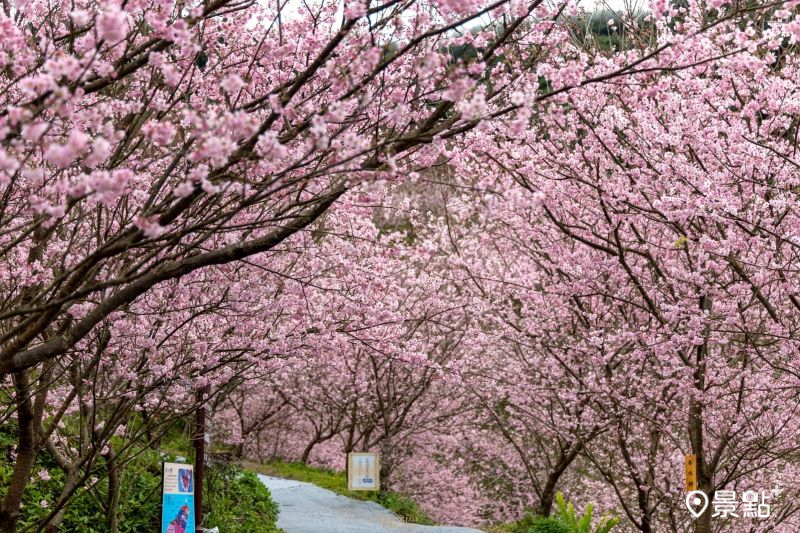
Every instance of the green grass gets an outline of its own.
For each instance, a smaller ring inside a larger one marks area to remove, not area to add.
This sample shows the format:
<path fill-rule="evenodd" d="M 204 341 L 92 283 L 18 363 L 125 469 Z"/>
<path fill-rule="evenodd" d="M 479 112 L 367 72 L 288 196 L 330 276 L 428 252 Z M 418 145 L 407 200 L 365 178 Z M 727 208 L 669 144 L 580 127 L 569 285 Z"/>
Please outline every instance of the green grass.
<path fill-rule="evenodd" d="M 416 502 L 406 496 L 392 492 L 382 493 L 375 491 L 347 491 L 347 481 L 345 473 L 332 470 L 312 467 L 300 462 L 271 461 L 265 464 L 246 462 L 243 467 L 266 475 L 311 483 L 334 492 L 354 499 L 375 502 L 395 513 L 407 522 L 426 525 L 435 525 L 434 521 L 422 510 Z"/>
<path fill-rule="evenodd" d="M 517 526 L 517 522 L 511 522 L 513 523 L 498 524 L 485 527 L 484 530 L 488 533 L 514 533 L 514 531 Z"/>

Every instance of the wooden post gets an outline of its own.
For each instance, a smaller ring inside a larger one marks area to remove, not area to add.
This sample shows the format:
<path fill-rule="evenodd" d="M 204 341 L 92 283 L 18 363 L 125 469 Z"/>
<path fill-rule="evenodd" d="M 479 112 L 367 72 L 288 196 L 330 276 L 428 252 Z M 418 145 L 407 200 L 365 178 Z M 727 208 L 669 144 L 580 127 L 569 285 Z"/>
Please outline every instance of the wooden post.
<path fill-rule="evenodd" d="M 694 454 L 687 454 L 685 457 L 685 489 L 687 493 L 697 490 L 697 480 L 696 457 Z"/>

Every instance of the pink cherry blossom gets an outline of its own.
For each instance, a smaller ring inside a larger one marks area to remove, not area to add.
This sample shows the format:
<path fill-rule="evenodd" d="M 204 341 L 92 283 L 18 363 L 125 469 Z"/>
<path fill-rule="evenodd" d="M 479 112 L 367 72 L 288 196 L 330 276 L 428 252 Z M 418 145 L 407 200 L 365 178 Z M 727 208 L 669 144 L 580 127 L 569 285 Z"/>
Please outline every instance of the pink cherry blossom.
<path fill-rule="evenodd" d="M 110 8 L 99 13 L 96 18 L 96 29 L 99 38 L 107 41 L 111 43 L 115 43 L 125 38 L 128 30 L 128 22 L 127 15 L 124 11 L 114 8 Z"/>
<path fill-rule="evenodd" d="M 29 0 L 0 13 L 0 352 L 5 433 L 17 439 L 0 508 L 0 528 L 64 529 L 72 511 L 60 513 L 91 485 L 100 502 L 120 501 L 111 480 L 176 419 L 187 429 L 198 405 L 214 406 L 214 438 L 250 460 L 295 459 L 341 470 L 346 452 L 370 450 L 383 454 L 382 487 L 412 496 L 439 522 L 480 526 L 512 522 L 529 510 L 551 514 L 555 492 L 622 518 L 621 531 L 713 531 L 794 533 L 800 529 L 797 447 L 800 216 L 797 137 L 799 56 L 786 47 L 798 39 L 796 3 L 650 2 L 648 12 L 590 13 L 582 3 L 461 0 L 380 3 L 359 1 L 255 2 L 82 1 L 68 6 Z M 695 453 L 703 492 L 781 487 L 773 521 L 727 522 L 691 518 L 683 507 L 683 459 Z M 21 507 L 44 486 L 64 492 L 64 497 L 48 498 L 49 512 Z"/>
<path fill-rule="evenodd" d="M 142 231 L 147 238 L 157 238 L 164 234 L 165 228 L 159 224 L 157 220 L 153 217 L 146 218 L 142 217 L 137 217 L 134 221 L 134 225 Z"/>
<path fill-rule="evenodd" d="M 228 76 L 221 81 L 220 86 L 225 93 L 230 96 L 234 96 L 244 87 L 245 83 L 243 79 L 237 75 L 233 74 Z"/>

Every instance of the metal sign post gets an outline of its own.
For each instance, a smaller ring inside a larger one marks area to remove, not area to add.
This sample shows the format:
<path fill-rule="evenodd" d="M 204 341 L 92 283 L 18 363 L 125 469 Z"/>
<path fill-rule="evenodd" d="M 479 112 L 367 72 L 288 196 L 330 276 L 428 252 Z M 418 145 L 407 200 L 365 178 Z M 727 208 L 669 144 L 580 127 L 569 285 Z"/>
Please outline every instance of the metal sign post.
<path fill-rule="evenodd" d="M 196 414 L 195 453 L 195 464 L 196 486 L 195 502 L 196 510 L 194 523 L 198 532 L 202 532 L 203 508 L 203 484 L 205 464 L 206 424 L 206 412 L 205 395 L 208 391 L 208 386 L 204 386 L 196 391 L 196 403 L 197 407 Z"/>

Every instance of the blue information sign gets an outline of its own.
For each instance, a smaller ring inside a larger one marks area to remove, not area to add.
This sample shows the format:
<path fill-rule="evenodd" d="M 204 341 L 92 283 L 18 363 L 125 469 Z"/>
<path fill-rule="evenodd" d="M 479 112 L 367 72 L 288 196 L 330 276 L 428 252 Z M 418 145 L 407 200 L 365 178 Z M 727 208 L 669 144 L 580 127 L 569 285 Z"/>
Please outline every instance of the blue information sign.
<path fill-rule="evenodd" d="M 162 515 L 161 533 L 195 533 L 194 500 L 194 478 L 192 465 L 177 463 L 164 463 L 163 470 Z"/>

